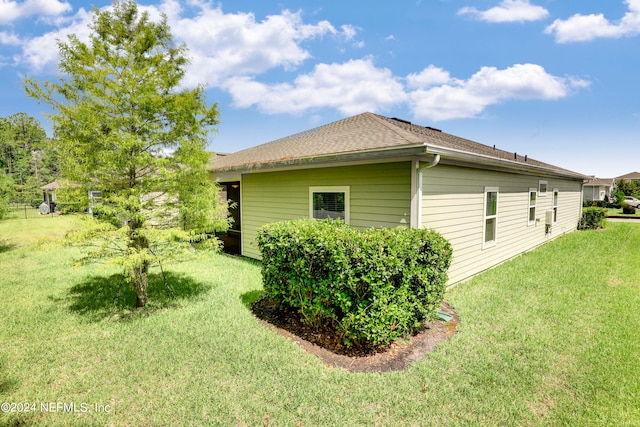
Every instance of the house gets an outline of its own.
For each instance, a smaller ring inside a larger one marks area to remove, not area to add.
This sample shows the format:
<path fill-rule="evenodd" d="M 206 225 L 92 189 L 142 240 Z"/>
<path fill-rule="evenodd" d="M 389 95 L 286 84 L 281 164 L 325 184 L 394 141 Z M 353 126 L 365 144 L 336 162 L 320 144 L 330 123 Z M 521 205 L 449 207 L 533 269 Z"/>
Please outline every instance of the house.
<path fill-rule="evenodd" d="M 60 180 L 56 180 L 40 187 L 43 191 L 43 195 L 44 203 L 48 205 L 50 209 L 50 212 L 54 212 L 58 207 L 58 191 L 66 189 L 79 189 L 83 186 L 77 183 L 72 183 L 65 179 Z M 101 191 L 89 190 L 87 194 L 88 206 L 86 209 L 87 213 L 92 214 L 94 209 L 100 202 L 102 198 Z M 82 191 L 75 195 L 78 199 L 71 202 L 68 200 L 63 204 L 70 205 L 75 205 L 74 209 L 82 211 L 86 206 L 80 195 Z"/>
<path fill-rule="evenodd" d="M 40 187 L 41 190 L 43 190 L 43 199 L 44 203 L 48 205 L 50 209 L 50 212 L 54 212 L 57 202 L 57 196 L 56 191 L 64 185 L 58 181 L 54 181 Z"/>
<path fill-rule="evenodd" d="M 612 195 L 612 190 L 614 186 L 615 182 L 615 178 L 592 178 L 585 183 L 583 187 L 583 197 L 584 201 L 605 201 L 605 199 L 611 199 Z"/>
<path fill-rule="evenodd" d="M 49 183 L 40 187 L 41 190 L 43 190 L 43 202 L 49 206 L 49 211 L 52 212 L 56 211 L 58 204 L 58 191 L 65 189 L 74 188 L 79 188 L 80 186 L 75 183 L 71 183 L 67 180 L 56 180 Z"/>
<path fill-rule="evenodd" d="M 454 284 L 536 247 L 563 234 L 576 230 L 581 215 L 583 182 L 590 177 L 520 155 L 451 135 L 434 128 L 416 125 L 404 120 L 367 113 L 358 115 L 258 146 L 213 159 L 211 168 L 215 178 L 223 187 L 236 189 L 241 245 L 241 254 L 258 259 L 260 254 L 255 242 L 258 227 L 271 222 L 303 218 L 341 218 L 354 227 L 426 227 L 439 231 L 453 245 L 453 257 L 449 275 L 449 285 Z"/>
<path fill-rule="evenodd" d="M 640 172 L 633 172 L 617 177 L 616 176 L 615 180 L 622 180 L 634 182 L 639 185 L 640 185 Z"/>

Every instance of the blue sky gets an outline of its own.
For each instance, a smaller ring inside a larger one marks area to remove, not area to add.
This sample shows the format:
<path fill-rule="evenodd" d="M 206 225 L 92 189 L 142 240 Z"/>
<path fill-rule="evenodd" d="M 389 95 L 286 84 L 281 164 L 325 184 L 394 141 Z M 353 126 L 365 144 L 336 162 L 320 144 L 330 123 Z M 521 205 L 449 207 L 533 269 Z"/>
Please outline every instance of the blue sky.
<path fill-rule="evenodd" d="M 439 0 L 355 1 L 283 0 L 276 2 L 238 0 L 217 2 L 202 0 L 142 0 L 138 3 L 154 17 L 166 14 L 176 42 L 187 44 L 191 60 L 184 86 L 206 85 L 208 102 L 217 102 L 221 110 L 219 131 L 211 136 L 210 150 L 233 152 L 366 111 L 402 118 L 460 136 L 598 177 L 612 177 L 640 170 L 640 0 Z M 0 0 L 0 117 L 23 111 L 39 119 L 49 133 L 51 126 L 43 114 L 48 109 L 25 96 L 20 79 L 26 75 L 42 80 L 58 79 L 56 39 L 64 39 L 70 32 L 86 39 L 91 15 L 89 4 L 102 8 L 111 6 L 111 1 L 39 0 Z"/>

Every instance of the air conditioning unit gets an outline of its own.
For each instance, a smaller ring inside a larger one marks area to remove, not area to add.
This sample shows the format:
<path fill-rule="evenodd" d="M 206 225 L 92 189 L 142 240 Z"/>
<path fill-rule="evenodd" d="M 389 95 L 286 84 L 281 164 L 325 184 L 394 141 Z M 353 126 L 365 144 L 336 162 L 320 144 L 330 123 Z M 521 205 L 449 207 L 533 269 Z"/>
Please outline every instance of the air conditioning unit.
<path fill-rule="evenodd" d="M 551 233 L 553 222 L 554 214 L 553 210 L 549 210 L 545 212 L 545 234 L 547 234 Z"/>
<path fill-rule="evenodd" d="M 546 225 L 550 226 L 553 224 L 553 220 L 554 212 L 551 210 L 549 210 L 545 212 L 545 223 Z"/>

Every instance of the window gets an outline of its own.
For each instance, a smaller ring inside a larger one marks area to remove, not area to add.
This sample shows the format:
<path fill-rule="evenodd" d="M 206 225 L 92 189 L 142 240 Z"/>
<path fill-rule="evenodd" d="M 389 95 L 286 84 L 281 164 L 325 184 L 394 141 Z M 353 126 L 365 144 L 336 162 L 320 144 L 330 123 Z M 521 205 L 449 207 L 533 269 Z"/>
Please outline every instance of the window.
<path fill-rule="evenodd" d="M 554 188 L 553 193 L 553 223 L 557 222 L 558 214 L 558 208 L 559 190 Z"/>
<path fill-rule="evenodd" d="M 539 189 L 538 187 L 539 194 L 542 198 L 542 196 L 546 196 L 547 192 L 547 185 L 548 185 L 547 181 L 540 180 L 539 183 Z"/>
<path fill-rule="evenodd" d="M 342 219 L 349 224 L 349 187 L 310 187 L 310 200 L 309 204 L 310 208 L 310 213 L 309 217 L 315 219 L 324 219 L 328 218 L 337 219 Z"/>
<path fill-rule="evenodd" d="M 485 187 L 485 203 L 484 222 L 483 229 L 484 227 L 483 248 L 489 247 L 495 245 L 497 240 L 497 217 L 498 195 L 498 187 Z"/>
<path fill-rule="evenodd" d="M 529 211 L 528 224 L 531 225 L 535 225 L 536 219 L 536 208 L 537 194 L 537 190 L 534 188 L 530 188 L 529 191 Z"/>

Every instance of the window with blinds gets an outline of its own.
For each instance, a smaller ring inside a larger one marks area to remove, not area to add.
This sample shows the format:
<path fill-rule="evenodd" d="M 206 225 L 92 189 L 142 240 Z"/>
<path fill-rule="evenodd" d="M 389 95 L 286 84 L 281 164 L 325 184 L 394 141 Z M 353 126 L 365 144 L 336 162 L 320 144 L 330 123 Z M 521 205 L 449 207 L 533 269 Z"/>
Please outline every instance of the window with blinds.
<path fill-rule="evenodd" d="M 309 217 L 315 219 L 340 219 L 349 222 L 349 187 L 310 187 L 310 213 Z"/>

